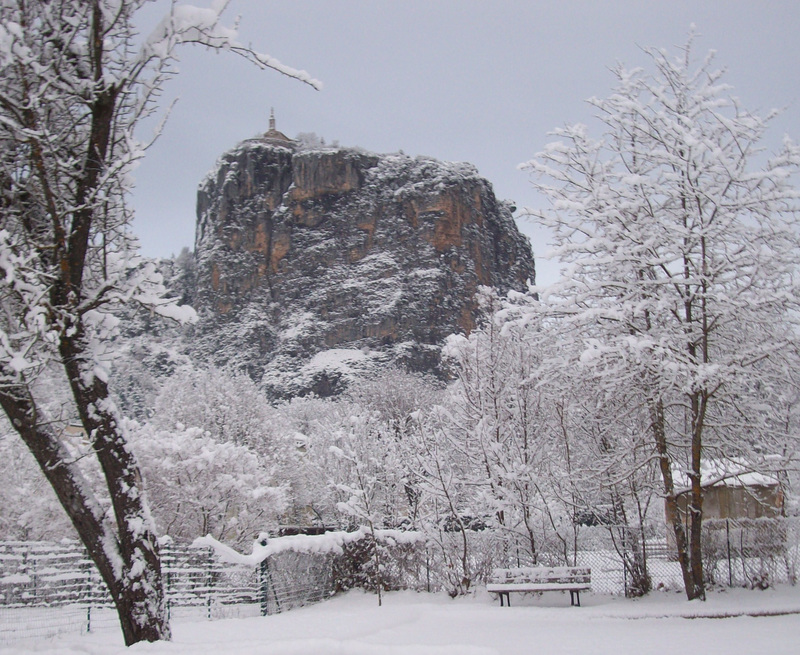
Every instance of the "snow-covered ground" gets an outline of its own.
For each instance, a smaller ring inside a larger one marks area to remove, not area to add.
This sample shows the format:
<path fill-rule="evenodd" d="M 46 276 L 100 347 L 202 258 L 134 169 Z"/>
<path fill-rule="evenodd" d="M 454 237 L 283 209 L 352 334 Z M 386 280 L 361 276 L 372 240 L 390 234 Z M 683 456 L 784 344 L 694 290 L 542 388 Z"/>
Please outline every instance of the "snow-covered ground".
<path fill-rule="evenodd" d="M 655 593 L 647 598 L 633 601 L 617 597 L 584 594 L 582 608 L 570 608 L 568 597 L 555 592 L 524 599 L 514 598 L 512 608 L 502 608 L 485 593 L 453 601 L 446 596 L 407 592 L 386 594 L 383 607 L 378 607 L 376 597 L 356 591 L 326 602 L 276 616 L 206 622 L 174 622 L 172 643 L 140 644 L 129 650 L 124 647 L 120 635 L 111 631 L 81 636 L 21 643 L 0 648 L 0 654 L 45 653 L 52 655 L 118 655 L 123 653 L 149 655 L 460 655 L 581 653 L 585 655 L 695 652 L 704 655 L 764 654 L 773 655 L 800 653 L 800 588 L 786 587 L 764 591 L 729 590 L 710 594 L 709 601 L 687 603 L 679 593 Z"/>

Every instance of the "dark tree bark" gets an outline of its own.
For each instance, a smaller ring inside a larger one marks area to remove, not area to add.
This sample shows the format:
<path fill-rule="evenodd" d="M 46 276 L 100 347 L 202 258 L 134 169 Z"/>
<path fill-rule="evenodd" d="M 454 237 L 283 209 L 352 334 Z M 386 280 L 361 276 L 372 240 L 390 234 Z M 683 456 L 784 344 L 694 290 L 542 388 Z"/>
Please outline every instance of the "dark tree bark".
<path fill-rule="evenodd" d="M 662 401 L 651 402 L 651 428 L 654 438 L 663 485 L 667 526 L 674 534 L 676 551 L 682 574 L 686 595 L 689 600 L 705 599 L 705 591 L 702 570 L 702 555 L 699 544 L 700 521 L 691 525 L 693 538 L 697 530 L 697 550 L 695 550 L 695 541 L 688 539 L 684 523 L 681 518 L 681 512 L 675 487 L 672 469 L 672 461 L 668 452 L 664 409 Z"/>
<path fill-rule="evenodd" d="M 93 449 L 102 460 L 105 477 L 109 484 L 113 507 L 119 525 L 128 526 L 118 530 L 109 522 L 78 467 L 56 434 L 49 428 L 39 424 L 37 407 L 26 386 L 0 389 L 0 405 L 35 458 L 73 524 L 109 591 L 117 609 L 126 645 L 169 638 L 170 630 L 167 621 L 156 535 L 139 520 L 146 512 L 138 485 L 138 469 L 124 440 L 112 430 L 100 428 L 92 442 Z"/>
<path fill-rule="evenodd" d="M 74 407 L 102 471 L 114 517 L 107 517 L 92 489 L 62 441 L 59 427 L 46 418 L 35 398 L 35 381 L 7 364 L 3 366 L 0 405 L 35 458 L 71 520 L 114 600 L 126 645 L 170 638 L 161 574 L 157 540 L 142 491 L 140 472 L 120 427 L 106 382 L 95 374 L 92 341 L 86 336 L 85 315 L 108 301 L 91 286 L 93 299 L 86 300 L 90 250 L 107 217 L 108 204 L 98 198 L 119 191 L 106 178 L 114 156 L 112 138 L 119 115 L 118 88 L 105 80 L 105 40 L 112 22 L 131 9 L 123 4 L 116 18 L 106 16 L 99 0 L 78 9 L 65 4 L 57 9 L 21 6 L 17 17 L 24 28 L 33 29 L 57 18 L 70 22 L 77 15 L 89 33 L 89 66 L 73 70 L 74 91 L 43 114 L 33 100 L 38 80 L 21 74 L 18 88 L 21 110 L 16 114 L 29 135 L 14 145 L 27 159 L 16 179 L 26 195 L 16 195 L 12 184 L 3 211 L 4 224 L 16 230 L 18 252 L 27 249 L 28 265 L 39 271 L 38 281 L 46 292 L 46 332 L 58 340 L 46 347 L 45 359 L 56 359 L 66 376 Z M 6 309 L 24 327 L 31 301 L 12 293 L 6 299 Z M 74 56 L 55 34 L 54 68 L 60 66 L 59 58 Z M 76 137 L 74 142 L 49 143 L 48 131 L 64 130 Z M 69 129 L 70 114 L 81 111 L 88 126 L 83 133 L 80 119 Z M 14 111 L 10 98 L 3 97 L 3 110 Z M 93 84 L 91 92 L 78 90 L 89 79 Z M 72 158 L 75 163 L 65 170 L 64 159 Z"/>

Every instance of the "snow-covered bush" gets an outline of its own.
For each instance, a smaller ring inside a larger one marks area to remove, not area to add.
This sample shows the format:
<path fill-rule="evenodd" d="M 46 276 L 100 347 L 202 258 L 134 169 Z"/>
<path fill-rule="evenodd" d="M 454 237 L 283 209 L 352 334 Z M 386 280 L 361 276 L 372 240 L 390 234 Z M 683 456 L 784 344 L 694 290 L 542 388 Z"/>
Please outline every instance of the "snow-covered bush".
<path fill-rule="evenodd" d="M 155 411 L 151 421 L 160 429 L 172 429 L 177 423 L 199 428 L 210 433 L 217 441 L 245 445 L 263 452 L 269 452 L 270 428 L 274 412 L 264 396 L 250 378 L 241 373 L 230 372 L 213 367 L 199 368 L 188 366 L 180 369 L 164 381 L 155 403 Z"/>
<path fill-rule="evenodd" d="M 178 426 L 172 430 L 159 430 L 149 426 L 134 426 L 130 433 L 132 446 L 141 464 L 145 487 L 159 532 L 180 540 L 189 541 L 203 535 L 210 534 L 221 541 L 236 545 L 248 543 L 261 531 L 275 526 L 286 506 L 285 489 L 271 484 L 272 477 L 255 452 L 243 445 L 219 441 L 199 428 Z"/>
<path fill-rule="evenodd" d="M 30 452 L 16 435 L 7 433 L 0 435 L 0 515 L 0 540 L 30 541 L 58 541 L 66 537 L 74 537 L 74 531 L 55 494 L 40 470 Z"/>

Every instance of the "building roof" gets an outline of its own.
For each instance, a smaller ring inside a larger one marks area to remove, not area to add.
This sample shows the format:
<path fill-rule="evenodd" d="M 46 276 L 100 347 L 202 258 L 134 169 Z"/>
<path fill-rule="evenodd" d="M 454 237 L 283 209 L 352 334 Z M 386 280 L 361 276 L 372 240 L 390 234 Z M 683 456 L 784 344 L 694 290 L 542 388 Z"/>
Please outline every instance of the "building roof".
<path fill-rule="evenodd" d="M 701 460 L 701 484 L 703 488 L 715 486 L 742 487 L 773 487 L 779 484 L 777 472 L 771 471 L 756 470 L 753 465 L 740 458 L 733 457 L 725 460 L 717 459 Z M 673 474 L 676 487 L 683 487 L 682 492 L 690 488 L 691 483 L 686 471 L 673 466 Z"/>

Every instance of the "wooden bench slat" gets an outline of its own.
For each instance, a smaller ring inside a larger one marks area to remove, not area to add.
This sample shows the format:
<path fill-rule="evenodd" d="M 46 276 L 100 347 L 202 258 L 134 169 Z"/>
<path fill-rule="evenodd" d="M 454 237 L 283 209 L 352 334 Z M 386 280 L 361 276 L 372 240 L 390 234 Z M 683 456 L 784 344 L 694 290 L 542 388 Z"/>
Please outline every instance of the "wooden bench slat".
<path fill-rule="evenodd" d="M 581 583 L 574 584 L 570 583 L 556 584 L 538 583 L 520 583 L 522 584 L 487 585 L 487 591 L 495 593 L 502 591 L 518 591 L 522 592 L 527 591 L 533 592 L 542 591 L 556 591 L 561 590 L 565 591 L 574 590 L 587 590 L 591 588 L 591 584 Z"/>
<path fill-rule="evenodd" d="M 536 578 L 532 576 L 527 578 L 513 578 L 509 580 L 491 580 L 493 584 L 518 584 L 528 582 L 536 583 L 540 582 L 544 584 L 560 584 L 558 583 L 568 584 L 571 582 L 591 582 L 592 580 L 591 576 L 585 575 L 578 575 L 573 578 L 569 578 L 565 576 L 561 576 L 557 578 Z"/>
<path fill-rule="evenodd" d="M 590 573 L 591 567 L 518 567 L 516 568 L 497 568 L 493 570 L 493 575 L 499 574 L 504 575 L 510 575 L 534 573 L 540 573 L 556 574 L 560 573 L 567 574 L 571 574 L 579 572 L 586 574 Z"/>

